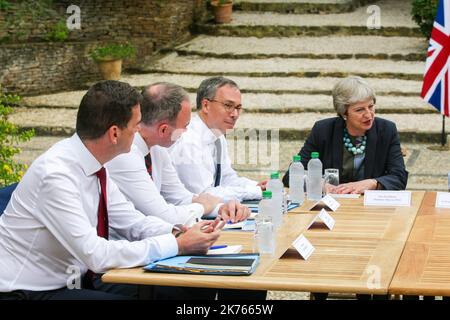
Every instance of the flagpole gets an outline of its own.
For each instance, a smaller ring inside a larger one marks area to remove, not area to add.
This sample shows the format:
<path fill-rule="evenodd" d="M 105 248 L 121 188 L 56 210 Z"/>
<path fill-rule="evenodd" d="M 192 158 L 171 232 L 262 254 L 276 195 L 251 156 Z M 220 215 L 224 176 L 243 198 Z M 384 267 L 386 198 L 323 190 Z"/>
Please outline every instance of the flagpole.
<path fill-rule="evenodd" d="M 442 115 L 442 130 L 441 141 L 441 145 L 444 146 L 446 145 L 446 141 L 445 128 L 445 115 Z"/>

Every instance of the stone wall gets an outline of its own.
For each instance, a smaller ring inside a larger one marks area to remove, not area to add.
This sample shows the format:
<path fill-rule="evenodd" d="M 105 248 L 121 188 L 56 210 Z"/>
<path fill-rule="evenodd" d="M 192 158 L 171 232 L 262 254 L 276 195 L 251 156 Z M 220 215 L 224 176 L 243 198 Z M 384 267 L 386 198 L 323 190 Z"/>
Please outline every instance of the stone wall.
<path fill-rule="evenodd" d="M 43 14 L 33 18 L 33 14 L 26 12 L 21 14 L 22 23 L 18 25 L 6 22 L 19 12 L 16 6 L 0 12 L 0 82 L 5 90 L 23 95 L 28 95 L 83 88 L 87 82 L 100 80 L 96 65 L 88 56 L 89 51 L 97 45 L 112 42 L 130 41 L 137 47 L 137 57 L 124 62 L 124 69 L 138 69 L 142 65 L 150 62 L 157 51 L 164 48 L 169 48 L 190 38 L 190 29 L 196 19 L 203 19 L 207 16 L 206 0 L 115 0 L 53 1 L 51 14 Z M 81 30 L 70 30 L 67 38 L 64 42 L 47 41 L 48 34 L 59 21 L 65 21 L 71 15 L 65 12 L 71 3 L 81 8 Z"/>

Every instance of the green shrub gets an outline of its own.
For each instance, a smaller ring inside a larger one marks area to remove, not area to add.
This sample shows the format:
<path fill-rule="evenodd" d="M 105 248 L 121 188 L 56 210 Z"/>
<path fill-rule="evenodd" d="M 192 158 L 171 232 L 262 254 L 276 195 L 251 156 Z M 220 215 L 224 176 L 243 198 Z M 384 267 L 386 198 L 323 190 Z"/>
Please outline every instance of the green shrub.
<path fill-rule="evenodd" d="M 16 95 L 4 94 L 0 88 L 0 187 L 6 186 L 12 183 L 17 182 L 21 179 L 27 167 L 23 164 L 15 162 L 13 159 L 14 155 L 20 153 L 21 149 L 16 145 L 20 142 L 24 142 L 30 140 L 34 135 L 34 130 L 31 130 L 20 132 L 18 127 L 8 121 L 8 117 L 13 111 L 13 105 L 17 104 L 20 100 L 20 97 Z"/>
<path fill-rule="evenodd" d="M 62 42 L 66 40 L 68 38 L 69 34 L 69 29 L 68 29 L 64 20 L 60 20 L 56 25 L 54 25 L 51 31 L 47 33 L 46 38 L 49 41 L 53 41 Z"/>
<path fill-rule="evenodd" d="M 96 61 L 105 61 L 118 59 L 122 59 L 134 56 L 136 53 L 136 49 L 132 44 L 128 43 L 121 44 L 117 44 L 111 43 L 113 44 L 107 44 L 106 46 L 98 47 L 91 51 L 89 54 L 92 59 Z"/>
<path fill-rule="evenodd" d="M 428 39 L 431 37 L 431 33 L 433 26 L 434 21 L 436 14 L 439 0 L 413 0 L 411 13 L 414 21 L 418 24 L 423 35 Z"/>

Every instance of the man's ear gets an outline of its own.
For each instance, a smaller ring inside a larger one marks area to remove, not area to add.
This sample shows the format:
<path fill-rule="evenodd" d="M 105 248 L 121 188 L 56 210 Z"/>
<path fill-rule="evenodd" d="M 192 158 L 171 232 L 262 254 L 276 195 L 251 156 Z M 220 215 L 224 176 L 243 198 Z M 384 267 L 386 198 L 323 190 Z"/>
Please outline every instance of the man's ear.
<path fill-rule="evenodd" d="M 201 109 L 202 113 L 203 111 L 206 115 L 209 111 L 209 107 L 208 100 L 205 98 L 203 98 L 201 104 L 202 108 Z"/>
<path fill-rule="evenodd" d="M 160 137 L 163 137 L 166 133 L 168 129 L 168 127 L 169 127 L 167 123 L 163 123 L 158 126 L 158 133 Z"/>
<path fill-rule="evenodd" d="M 107 130 L 107 134 L 111 143 L 115 145 L 118 144 L 118 139 L 120 135 L 120 131 L 118 127 L 119 126 L 113 125 Z"/>

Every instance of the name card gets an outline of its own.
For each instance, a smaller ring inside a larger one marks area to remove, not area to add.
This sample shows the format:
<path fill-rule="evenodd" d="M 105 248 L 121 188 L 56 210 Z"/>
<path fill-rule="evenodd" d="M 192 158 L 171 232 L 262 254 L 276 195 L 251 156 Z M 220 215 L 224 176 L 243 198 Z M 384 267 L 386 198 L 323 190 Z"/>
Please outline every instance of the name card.
<path fill-rule="evenodd" d="M 329 195 L 327 195 L 313 205 L 309 210 L 314 210 L 312 211 L 323 209 L 327 209 L 332 211 L 336 211 L 340 206 L 340 203 L 334 199 L 334 198 Z"/>
<path fill-rule="evenodd" d="M 315 249 L 309 241 L 305 238 L 303 234 L 302 233 L 292 244 L 302 257 L 306 261 L 314 251 Z"/>
<path fill-rule="evenodd" d="M 435 207 L 438 208 L 450 208 L 450 193 L 448 192 L 437 192 L 436 199 Z"/>
<path fill-rule="evenodd" d="M 411 206 L 411 191 L 386 191 L 370 190 L 366 190 L 364 196 L 364 206 Z"/>
<path fill-rule="evenodd" d="M 329 230 L 332 230 L 335 224 L 335 219 L 324 209 L 322 209 L 319 214 L 315 215 L 317 216 L 315 217 L 307 228 L 308 230 L 316 221 L 320 220 L 324 223 Z"/>

